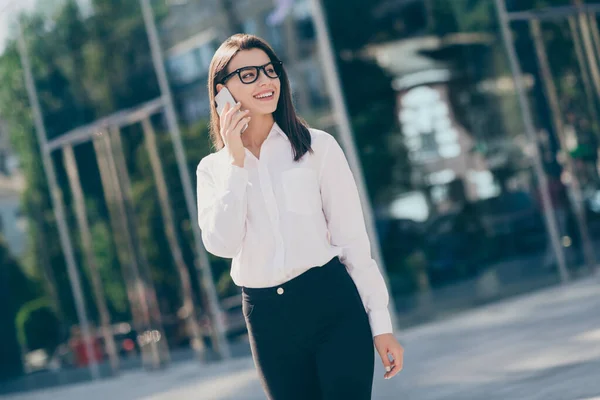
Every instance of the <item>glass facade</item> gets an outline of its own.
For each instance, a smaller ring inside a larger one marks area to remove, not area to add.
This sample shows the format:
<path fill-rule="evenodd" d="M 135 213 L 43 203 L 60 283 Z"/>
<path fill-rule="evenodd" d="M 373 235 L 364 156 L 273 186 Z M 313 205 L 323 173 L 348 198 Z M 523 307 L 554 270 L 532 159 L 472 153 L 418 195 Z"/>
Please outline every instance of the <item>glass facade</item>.
<path fill-rule="evenodd" d="M 405 187 L 393 194 L 381 222 L 380 237 L 398 308 L 408 321 L 428 317 L 556 282 L 560 279 L 546 216 L 557 225 L 560 250 L 565 255 L 567 272 L 573 277 L 594 267 L 598 249 L 597 217 L 593 198 L 598 191 L 597 124 L 593 122 L 598 104 L 598 97 L 585 107 L 585 74 L 597 69 L 595 58 L 590 61 L 576 54 L 585 50 L 572 47 L 569 41 L 585 41 L 586 32 L 576 28 L 573 17 L 557 15 L 554 20 L 541 22 L 541 40 L 536 44 L 530 22 L 514 21 L 509 26 L 517 39 L 514 44 L 523 76 L 526 97 L 533 111 L 534 138 L 527 134 L 495 7 L 492 1 L 432 1 L 390 4 L 386 12 L 380 11 L 381 20 L 390 22 L 385 42 L 367 45 L 367 52 L 392 76 L 397 119 L 410 170 Z M 543 170 L 551 206 L 545 213 L 538 174 L 533 165 L 536 149 L 541 153 Z M 529 10 L 556 2 L 507 2 L 509 12 Z M 544 76 L 543 53 L 550 59 L 551 76 Z M 557 90 L 558 105 L 553 109 L 549 90 Z M 597 20 L 589 16 L 590 32 L 594 32 Z M 590 150 L 585 156 L 576 150 L 580 144 Z M 561 127 L 552 121 L 564 119 Z M 398 21 L 418 21 L 415 25 Z"/>

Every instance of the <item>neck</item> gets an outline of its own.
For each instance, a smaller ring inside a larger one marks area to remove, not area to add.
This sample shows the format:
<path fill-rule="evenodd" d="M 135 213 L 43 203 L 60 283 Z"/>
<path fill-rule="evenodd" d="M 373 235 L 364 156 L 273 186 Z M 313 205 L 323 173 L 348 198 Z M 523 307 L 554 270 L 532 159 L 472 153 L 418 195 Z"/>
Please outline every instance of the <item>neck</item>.
<path fill-rule="evenodd" d="M 274 118 L 272 114 L 265 114 L 263 115 L 253 115 L 248 127 L 241 136 L 244 147 L 251 148 L 260 148 L 272 129 L 274 122 Z"/>

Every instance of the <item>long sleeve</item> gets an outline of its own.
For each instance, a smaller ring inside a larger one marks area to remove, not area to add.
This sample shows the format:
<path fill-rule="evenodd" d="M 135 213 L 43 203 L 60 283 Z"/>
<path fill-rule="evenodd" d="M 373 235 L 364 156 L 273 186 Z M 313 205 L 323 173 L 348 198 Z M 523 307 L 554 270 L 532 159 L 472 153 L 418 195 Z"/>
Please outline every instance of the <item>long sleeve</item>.
<path fill-rule="evenodd" d="M 224 171 L 219 171 L 220 175 L 217 180 L 207 167 L 205 162 L 200 162 L 197 169 L 197 190 L 198 222 L 202 232 L 202 237 L 204 245 L 209 252 L 219 257 L 232 258 L 240 251 L 245 233 L 245 229 L 247 206 L 247 196 L 246 189 L 248 182 L 248 171 L 233 165 L 228 165 Z"/>
<path fill-rule="evenodd" d="M 347 268 L 357 288 L 369 317 L 373 336 L 386 333 L 392 333 L 392 324 L 388 309 L 389 295 L 385 282 L 377 265 L 371 256 L 370 243 L 367 233 L 359 196 L 355 181 L 343 151 L 335 139 L 331 138 L 320 168 L 320 186 L 324 212 L 326 219 L 332 245 L 342 248 L 341 260 Z"/>

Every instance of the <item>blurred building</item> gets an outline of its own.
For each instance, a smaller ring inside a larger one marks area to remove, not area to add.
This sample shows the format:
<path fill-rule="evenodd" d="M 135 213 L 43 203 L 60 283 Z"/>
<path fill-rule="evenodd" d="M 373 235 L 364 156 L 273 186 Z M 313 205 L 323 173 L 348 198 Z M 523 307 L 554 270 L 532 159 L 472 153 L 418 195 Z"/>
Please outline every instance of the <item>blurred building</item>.
<path fill-rule="evenodd" d="M 466 199 L 474 201 L 490 198 L 499 195 L 499 186 L 494 180 L 491 170 L 495 161 L 486 159 L 480 152 L 472 151 L 477 147 L 476 138 L 457 117 L 455 107 L 450 97 L 454 82 L 461 79 L 461 71 L 455 69 L 452 63 L 430 55 L 456 45 L 471 46 L 487 45 L 495 39 L 492 35 L 482 34 L 463 34 L 459 33 L 442 39 L 434 36 L 420 36 L 368 46 L 364 55 L 373 58 L 394 77 L 393 86 L 396 93 L 397 118 L 413 168 L 412 182 L 417 187 L 428 187 L 433 202 L 443 208 L 448 206 L 449 184 L 455 181 L 462 181 L 464 185 Z"/>
<path fill-rule="evenodd" d="M 280 24 L 271 24 L 270 19 L 274 11 L 272 0 L 237 1 L 225 0 L 180 0 L 168 2 L 169 9 L 161 24 L 161 37 L 164 43 L 166 63 L 180 117 L 186 124 L 208 117 L 210 108 L 207 90 L 208 69 L 212 56 L 220 44 L 233 33 L 240 32 L 255 34 L 266 39 L 286 65 L 296 106 L 301 113 L 309 118 L 323 105 L 326 95 L 317 58 L 317 52 L 308 1 L 304 0 L 295 1 L 287 18 Z"/>
<path fill-rule="evenodd" d="M 565 129 L 560 131 L 553 124 L 553 112 L 531 32 L 526 23 L 512 24 L 518 60 L 524 75 L 523 82 L 533 115 L 536 139 L 527 136 L 493 1 L 383 0 L 365 9 L 365 17 L 374 19 L 379 30 L 376 38 L 353 56 L 373 60 L 392 77 L 395 96 L 395 111 L 400 133 L 397 140 L 405 145 L 410 169 L 409 184 L 395 193 L 388 206 L 386 229 L 381 235 L 387 267 L 398 268 L 398 279 L 391 273 L 392 287 L 399 293 L 417 288 L 422 291 L 444 287 L 444 292 L 436 292 L 436 307 L 445 308 L 451 301 L 471 301 L 469 293 L 476 299 L 532 288 L 557 278 L 555 261 L 543 215 L 546 211 L 551 218 L 567 207 L 559 216 L 559 232 L 569 268 L 577 270 L 584 264 L 582 230 L 574 211 L 579 206 L 583 208 L 593 247 L 598 248 L 600 215 L 595 200 L 600 192 L 598 150 L 597 111 L 585 96 L 586 67 L 576 55 L 583 31 L 571 31 L 566 23 L 554 21 L 543 24 L 545 45 L 551 58 L 552 78 L 559 91 L 559 106 Z M 533 167 L 533 156 L 537 146 L 542 155 L 542 167 L 552 185 L 551 208 L 544 211 L 538 184 L 541 179 Z M 573 160 L 576 174 L 584 190 L 584 204 L 576 205 L 565 161 L 567 153 Z M 534 2 L 506 0 L 509 11 L 535 9 Z M 412 289 L 405 283 L 408 278 L 415 282 Z M 537 8 L 554 6 L 549 0 Z M 589 15 L 593 29 L 599 22 Z M 566 148 L 562 148 L 560 135 L 564 135 Z"/>
<path fill-rule="evenodd" d="M 9 141 L 8 133 L 0 119 L 0 232 L 7 244 L 12 254 L 17 257 L 21 256 L 25 247 L 25 219 L 21 217 L 20 204 L 20 195 L 24 189 L 24 179 L 18 168 L 18 163 L 17 158 L 11 148 Z"/>

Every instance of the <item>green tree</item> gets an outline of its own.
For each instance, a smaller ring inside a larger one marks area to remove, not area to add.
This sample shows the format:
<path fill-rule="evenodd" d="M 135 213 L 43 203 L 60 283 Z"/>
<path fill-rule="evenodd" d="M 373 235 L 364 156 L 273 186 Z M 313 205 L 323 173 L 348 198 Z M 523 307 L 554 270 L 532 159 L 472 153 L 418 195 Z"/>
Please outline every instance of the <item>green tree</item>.
<path fill-rule="evenodd" d="M 45 124 L 50 139 L 54 138 L 70 130 L 115 112 L 142 104 L 160 95 L 139 3 L 110 0 L 92 0 L 92 13 L 83 16 L 75 0 L 68 0 L 51 12 L 38 12 L 21 16 Z M 11 41 L 0 59 L 0 108 L 16 150 L 21 160 L 28 188 L 23 197 L 24 210 L 29 222 L 29 250 L 25 259 L 26 268 L 41 280 L 43 275 L 39 267 L 43 249 L 55 276 L 60 305 L 68 325 L 77 321 L 63 255 L 59 240 L 49 240 L 45 247 L 41 238 L 57 238 L 58 234 L 35 134 L 16 43 Z M 130 126 L 121 130 L 127 169 L 131 179 L 137 232 L 149 264 L 163 315 L 174 316 L 181 304 L 179 282 L 165 235 L 158 198 L 140 126 Z M 113 321 L 127 320 L 131 318 L 117 250 L 124 243 L 115 243 L 93 146 L 88 142 L 74 148 L 86 202 L 96 257 Z M 200 290 L 193 263 L 191 222 L 188 214 L 171 141 L 162 118 L 154 117 L 153 122 L 157 132 L 158 144 L 177 225 L 177 233 L 197 294 Z M 98 320 L 79 239 L 70 191 L 63 165 L 61 152 L 56 152 L 53 157 L 68 214 L 68 221 L 83 282 L 86 301 L 92 320 Z M 210 151 L 206 121 L 182 129 L 184 145 L 187 152 L 190 175 L 194 178 L 197 161 Z M 212 266 L 222 294 L 231 294 L 234 290 L 230 280 L 226 261 L 213 258 Z M 158 8 L 154 10 L 159 20 L 164 10 Z M 54 328 L 48 325 L 48 333 Z"/>
<path fill-rule="evenodd" d="M 21 17 L 48 137 L 52 139 L 72 129 L 126 108 L 134 107 L 157 97 L 159 92 L 139 3 L 108 0 L 92 0 L 92 14 L 83 16 L 74 0 L 68 0 L 52 12 L 27 14 Z M 44 247 L 56 278 L 61 306 L 69 323 L 76 320 L 69 283 L 59 240 L 49 240 L 45 247 L 40 245 L 40 237 L 58 238 L 57 231 L 33 124 L 16 43 L 11 41 L 0 58 L 0 108 L 26 177 L 27 189 L 23 196 L 24 211 L 29 220 L 29 251 L 26 259 L 27 267 L 41 280 L 39 248 Z M 140 234 L 149 257 L 158 292 L 175 297 L 178 290 L 170 254 L 160 228 L 160 213 L 148 164 L 138 162 L 138 156 L 143 150 L 143 136 L 138 128 L 124 128 L 122 134 L 127 165 L 134 187 L 134 192 L 145 196 L 135 198 Z M 113 320 L 129 318 L 124 286 L 103 193 L 93 147 L 89 143 L 74 147 L 87 205 L 94 245 Z M 85 265 L 80 249 L 69 188 L 60 152 L 56 152 L 53 157 L 68 213 L 68 219 L 80 268 Z M 190 226 L 185 211 L 182 192 L 176 185 L 173 194 L 175 207 L 188 260 L 191 266 L 191 253 L 185 231 Z M 172 152 L 163 139 L 166 175 L 175 186 L 179 180 Z M 83 284 L 89 311 L 94 320 L 96 315 L 86 270 L 82 268 Z M 206 146 L 196 147 L 197 130 L 184 133 L 187 149 L 202 154 Z M 197 156 L 190 160 L 190 171 L 195 171 Z M 157 121 L 157 127 L 162 128 L 162 121 Z M 174 312 L 174 306 L 164 312 Z"/>
<path fill-rule="evenodd" d="M 0 381 L 17 376 L 22 372 L 21 354 L 17 337 L 17 331 L 15 323 L 15 319 L 18 312 L 22 305 L 32 298 L 36 296 L 38 292 L 36 285 L 29 277 L 25 275 L 21 267 L 10 254 L 2 238 L 0 237 L 0 287 L 0 321 L 0 354 L 2 354 L 2 361 L 0 364 Z"/>

